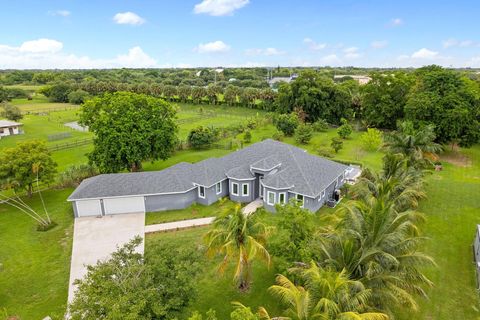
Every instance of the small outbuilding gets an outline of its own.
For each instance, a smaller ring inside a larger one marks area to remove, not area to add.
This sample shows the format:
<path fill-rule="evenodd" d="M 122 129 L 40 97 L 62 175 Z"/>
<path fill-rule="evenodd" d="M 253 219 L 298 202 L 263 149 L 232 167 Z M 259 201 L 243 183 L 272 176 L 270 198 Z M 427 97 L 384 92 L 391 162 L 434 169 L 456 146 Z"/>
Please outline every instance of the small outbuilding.
<path fill-rule="evenodd" d="M 21 126 L 23 126 L 23 124 L 12 121 L 0 119 L 0 138 L 2 137 L 19 134 L 22 133 Z"/>

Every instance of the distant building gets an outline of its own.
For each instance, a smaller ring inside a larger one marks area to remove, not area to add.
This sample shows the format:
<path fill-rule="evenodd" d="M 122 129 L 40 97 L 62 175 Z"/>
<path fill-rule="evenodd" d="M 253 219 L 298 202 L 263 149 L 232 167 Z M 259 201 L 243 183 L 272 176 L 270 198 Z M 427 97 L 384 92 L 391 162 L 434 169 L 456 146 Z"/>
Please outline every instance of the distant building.
<path fill-rule="evenodd" d="M 363 85 L 368 83 L 371 79 L 370 77 L 361 75 L 334 75 L 334 80 L 337 80 L 345 78 L 352 78 L 352 79 L 357 81 L 359 84 Z"/>
<path fill-rule="evenodd" d="M 270 86 L 274 86 L 276 84 L 280 82 L 284 82 L 289 83 L 299 77 L 298 76 L 297 74 L 292 74 L 291 76 L 287 77 L 273 77 L 268 80 L 268 82 Z"/>
<path fill-rule="evenodd" d="M 6 136 L 14 135 L 22 133 L 21 128 L 23 124 L 7 120 L 0 120 L 0 138 Z"/>

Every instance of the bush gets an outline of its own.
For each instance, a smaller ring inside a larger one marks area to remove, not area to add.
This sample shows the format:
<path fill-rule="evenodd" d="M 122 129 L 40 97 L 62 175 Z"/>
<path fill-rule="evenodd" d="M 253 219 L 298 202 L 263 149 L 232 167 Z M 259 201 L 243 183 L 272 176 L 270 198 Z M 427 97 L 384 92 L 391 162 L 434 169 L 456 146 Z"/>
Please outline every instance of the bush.
<path fill-rule="evenodd" d="M 80 165 L 73 165 L 68 168 L 58 176 L 57 185 L 58 187 L 63 188 L 71 187 L 73 188 L 78 186 L 84 179 L 97 175 L 99 172 L 96 167 L 89 164 L 82 164 Z"/>
<path fill-rule="evenodd" d="M 195 149 L 208 148 L 215 140 L 215 135 L 213 131 L 208 128 L 200 126 L 199 127 L 192 129 L 189 134 L 187 139 L 190 146 Z"/>
<path fill-rule="evenodd" d="M 313 130 L 317 132 L 325 132 L 327 131 L 329 127 L 328 123 L 323 119 L 319 119 L 321 120 L 318 120 L 312 124 Z"/>
<path fill-rule="evenodd" d="M 330 149 L 326 147 L 319 147 L 317 151 L 318 155 L 323 157 L 332 158 L 333 158 L 333 155 Z"/>
<path fill-rule="evenodd" d="M 282 141 L 283 139 L 283 134 L 281 132 L 277 131 L 272 135 L 272 138 L 277 141 Z"/>
<path fill-rule="evenodd" d="M 7 97 L 6 101 L 7 100 L 15 99 L 28 98 L 29 96 L 28 92 L 19 88 L 6 88 L 5 90 Z"/>
<path fill-rule="evenodd" d="M 300 124 L 295 131 L 295 138 L 296 142 L 303 144 L 308 144 L 310 141 L 313 135 L 313 130 L 311 125 L 307 124 Z"/>
<path fill-rule="evenodd" d="M 332 148 L 335 152 L 336 153 L 343 148 L 343 141 L 339 138 L 335 137 L 331 139 L 331 146 Z"/>
<path fill-rule="evenodd" d="M 282 132 L 285 136 L 292 136 L 294 133 L 299 124 L 299 122 L 298 118 L 296 114 L 292 113 L 293 114 L 282 114 L 276 117 L 275 121 L 275 125 L 278 130 Z"/>
<path fill-rule="evenodd" d="M 246 143 L 250 143 L 252 139 L 252 136 L 250 131 L 248 130 L 247 131 L 246 130 L 244 134 L 243 141 Z"/>
<path fill-rule="evenodd" d="M 89 93 L 83 90 L 79 89 L 78 90 L 70 92 L 68 95 L 68 101 L 73 104 L 81 104 L 89 97 Z"/>
<path fill-rule="evenodd" d="M 3 111 L 1 114 L 1 115 L 9 120 L 14 121 L 18 121 L 23 118 L 23 116 L 18 106 L 10 105 L 11 104 L 6 104 L 4 105 L 3 106 Z"/>
<path fill-rule="evenodd" d="M 382 141 L 382 133 L 380 130 L 373 128 L 368 128 L 366 133 L 365 131 L 365 133 L 361 135 L 360 139 L 361 143 L 363 149 L 367 151 L 376 151 L 381 147 Z"/>
<path fill-rule="evenodd" d="M 351 134 L 353 131 L 353 130 L 350 124 L 349 125 L 346 119 L 342 119 L 342 124 L 337 130 L 338 135 L 343 139 L 347 139 Z"/>

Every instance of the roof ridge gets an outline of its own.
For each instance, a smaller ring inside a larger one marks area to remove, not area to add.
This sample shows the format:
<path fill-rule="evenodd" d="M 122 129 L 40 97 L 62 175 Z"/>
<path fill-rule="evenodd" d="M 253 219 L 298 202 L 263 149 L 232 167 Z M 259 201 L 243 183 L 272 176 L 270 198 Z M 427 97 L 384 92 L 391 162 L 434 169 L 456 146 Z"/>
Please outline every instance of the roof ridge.
<path fill-rule="evenodd" d="M 303 179 L 308 187 L 309 190 L 311 194 L 315 194 L 312 189 L 311 185 L 310 184 L 306 178 L 303 171 L 301 166 L 299 165 L 297 160 L 292 150 L 294 148 L 287 147 L 289 151 L 292 156 L 295 163 L 295 164 L 299 170 L 301 174 Z"/>

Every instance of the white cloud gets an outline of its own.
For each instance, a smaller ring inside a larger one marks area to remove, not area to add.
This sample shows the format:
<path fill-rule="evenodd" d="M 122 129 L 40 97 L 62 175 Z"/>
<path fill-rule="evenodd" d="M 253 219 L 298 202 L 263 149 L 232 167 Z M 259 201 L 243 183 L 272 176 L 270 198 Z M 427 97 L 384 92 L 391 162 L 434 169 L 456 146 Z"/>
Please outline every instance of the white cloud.
<path fill-rule="evenodd" d="M 201 43 L 193 50 L 199 53 L 217 53 L 226 52 L 230 50 L 230 46 L 224 43 L 223 41 L 217 40 L 217 41 L 206 43 Z"/>
<path fill-rule="evenodd" d="M 321 64 L 333 66 L 334 65 L 338 65 L 342 62 L 341 61 L 336 54 L 332 54 L 325 56 L 320 59 Z"/>
<path fill-rule="evenodd" d="M 55 53 L 61 51 L 64 45 L 60 42 L 52 39 L 41 38 L 41 39 L 23 42 L 19 49 L 20 52 L 31 53 Z"/>
<path fill-rule="evenodd" d="M 411 58 L 416 59 L 432 59 L 437 57 L 438 56 L 438 52 L 429 50 L 427 48 L 423 48 L 415 52 L 411 55 Z"/>
<path fill-rule="evenodd" d="M 395 27 L 398 26 L 403 25 L 404 21 L 400 18 L 395 18 L 390 21 L 390 25 Z"/>
<path fill-rule="evenodd" d="M 304 38 L 303 42 L 312 50 L 317 51 L 321 50 L 327 47 L 327 44 L 325 43 L 318 43 L 313 40 L 310 38 Z"/>
<path fill-rule="evenodd" d="M 376 49 L 380 49 L 386 47 L 388 44 L 388 42 L 383 40 L 381 41 L 372 41 L 370 45 L 371 45 L 372 48 Z"/>
<path fill-rule="evenodd" d="M 157 66 L 156 60 L 149 56 L 138 46 L 129 49 L 128 53 L 119 55 L 113 58 L 107 59 L 93 59 L 87 56 L 78 56 L 74 54 L 70 54 L 62 52 L 63 44 L 59 41 L 47 39 L 37 39 L 39 40 L 27 41 L 19 46 L 0 45 L 0 69 L 80 69 L 103 68 L 115 68 L 128 67 L 132 68 L 153 67 Z"/>
<path fill-rule="evenodd" d="M 358 48 L 356 47 L 349 47 L 343 50 L 344 54 L 344 57 L 348 59 L 355 59 L 359 57 L 360 57 L 360 53 L 358 52 Z"/>
<path fill-rule="evenodd" d="M 479 47 L 480 45 L 480 43 L 475 42 L 471 40 L 459 40 L 452 38 L 451 38 L 442 42 L 444 48 L 457 47 L 464 47 L 462 48 L 469 47 Z"/>
<path fill-rule="evenodd" d="M 132 12 L 125 12 L 121 13 L 117 13 L 113 18 L 114 21 L 118 24 L 119 24 L 140 25 L 144 23 L 145 23 L 145 19 Z"/>
<path fill-rule="evenodd" d="M 232 15 L 234 11 L 239 9 L 245 6 L 249 3 L 249 0 L 203 0 L 202 2 L 195 5 L 194 10 L 194 14 L 207 14 L 213 16 L 219 16 Z"/>
<path fill-rule="evenodd" d="M 67 17 L 71 15 L 71 12 L 67 10 L 57 10 L 55 11 L 51 11 L 47 12 L 50 14 L 48 15 L 57 16 Z"/>
<path fill-rule="evenodd" d="M 265 49 L 257 48 L 249 49 L 245 50 L 245 54 L 251 56 L 256 56 L 261 55 L 270 56 L 281 55 L 285 54 L 285 52 L 277 49 L 275 48 L 270 47 Z"/>

